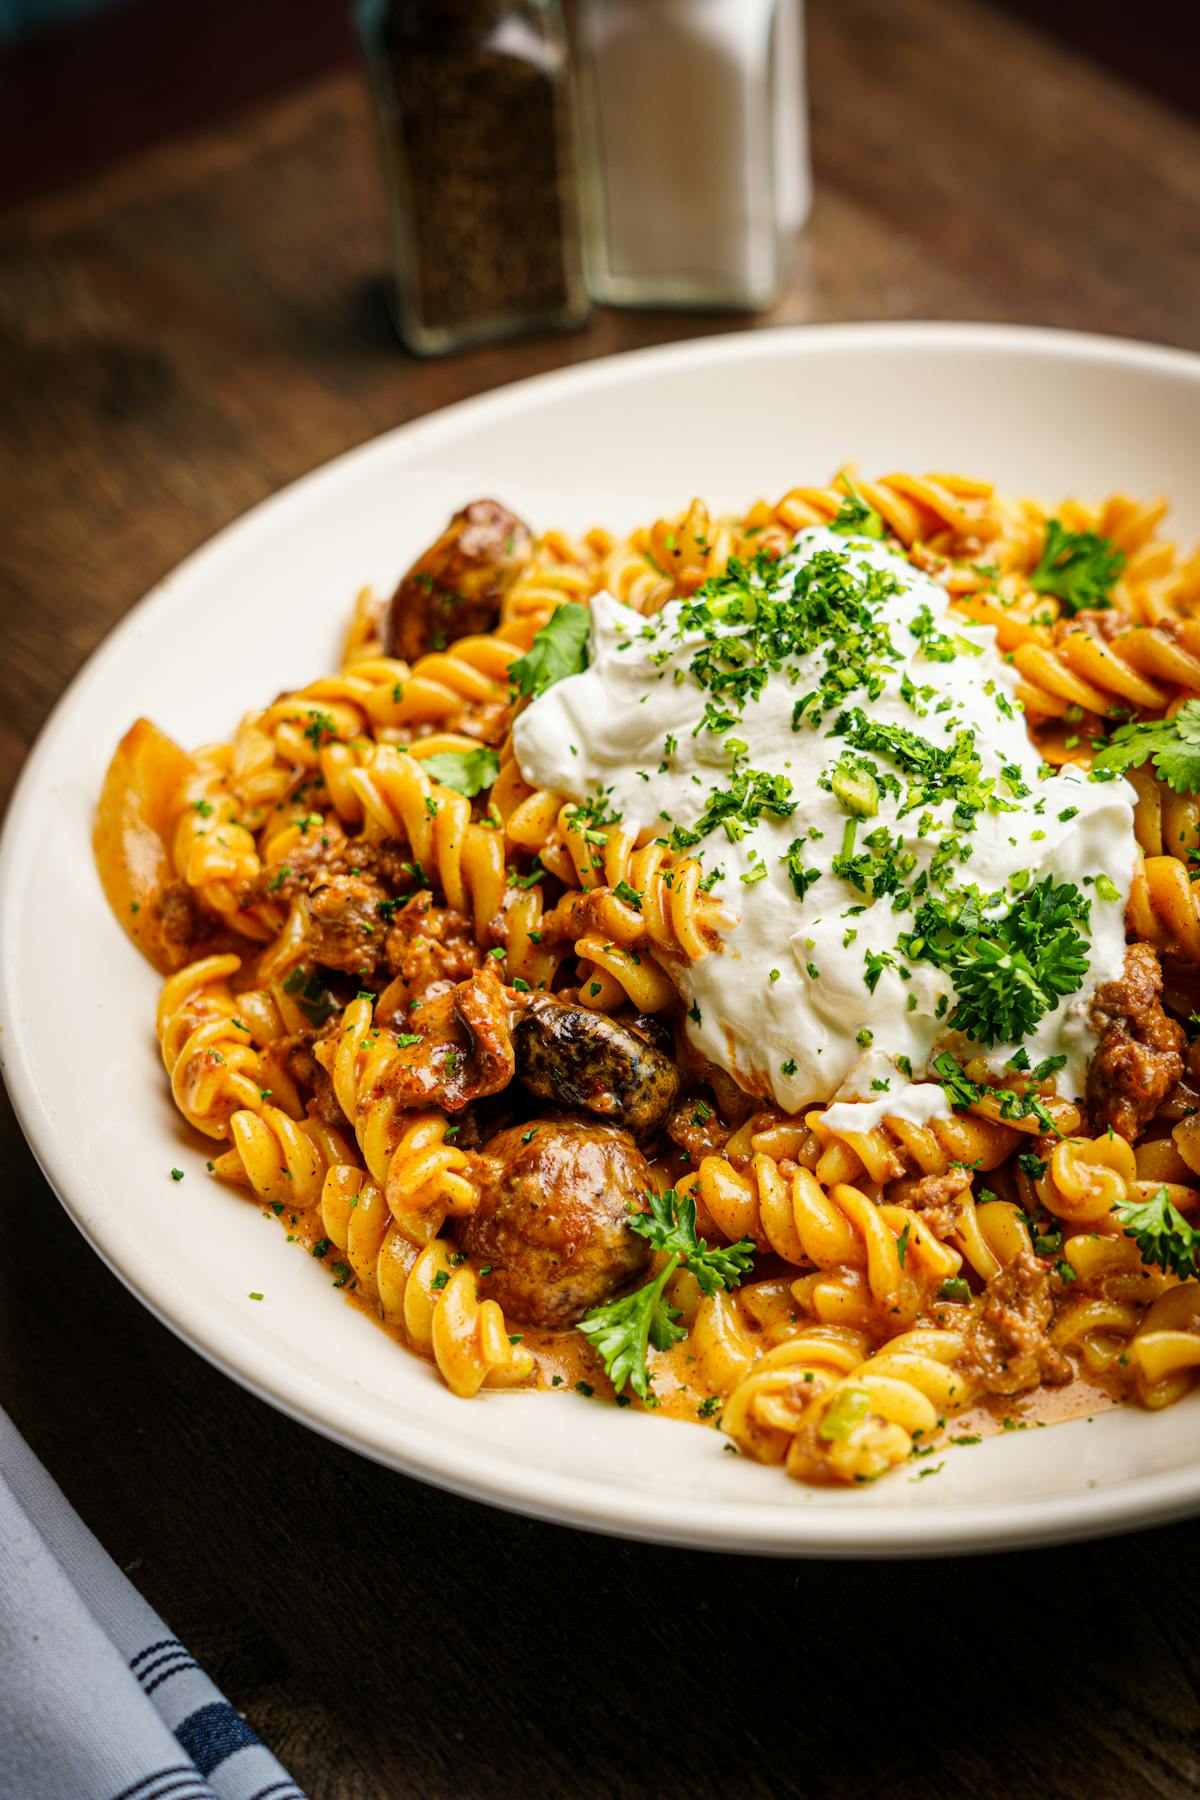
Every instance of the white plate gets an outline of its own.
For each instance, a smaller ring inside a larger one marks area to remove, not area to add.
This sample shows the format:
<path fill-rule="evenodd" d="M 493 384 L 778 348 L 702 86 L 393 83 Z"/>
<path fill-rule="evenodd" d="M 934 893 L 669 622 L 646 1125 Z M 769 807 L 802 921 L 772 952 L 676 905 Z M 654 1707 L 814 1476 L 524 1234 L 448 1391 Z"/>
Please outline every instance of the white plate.
<path fill-rule="evenodd" d="M 724 1451 L 718 1434 L 564 1395 L 493 1395 L 464 1404 L 331 1290 L 328 1273 L 295 1250 L 258 1207 L 205 1177 L 206 1148 L 191 1138 L 171 1106 L 152 1028 L 157 981 L 109 915 L 91 863 L 91 815 L 108 755 L 130 721 L 144 711 L 187 746 L 228 734 L 242 710 L 332 668 L 355 589 L 369 579 L 384 590 L 461 502 L 494 493 L 541 526 L 629 525 L 684 506 L 697 492 L 723 511 L 827 476 L 847 458 L 871 472 L 956 468 L 1043 496 L 1168 492 L 1182 536 L 1200 534 L 1200 357 L 1112 340 L 977 326 L 878 325 L 761 332 L 637 353 L 523 383 L 395 431 L 308 477 L 220 535 L 148 596 L 96 654 L 61 701 L 30 759 L 12 806 L 0 857 L 0 1053 L 19 1116 L 48 1179 L 98 1253 L 159 1318 L 231 1376 L 295 1418 L 381 1462 L 458 1492 L 549 1519 L 667 1543 L 793 1555 L 892 1555 L 993 1549 L 1119 1530 L 1183 1515 L 1200 1505 L 1200 1396 L 1156 1416 L 1131 1409 L 947 1451 L 933 1480 L 905 1468 L 866 1491 L 812 1491 Z"/>

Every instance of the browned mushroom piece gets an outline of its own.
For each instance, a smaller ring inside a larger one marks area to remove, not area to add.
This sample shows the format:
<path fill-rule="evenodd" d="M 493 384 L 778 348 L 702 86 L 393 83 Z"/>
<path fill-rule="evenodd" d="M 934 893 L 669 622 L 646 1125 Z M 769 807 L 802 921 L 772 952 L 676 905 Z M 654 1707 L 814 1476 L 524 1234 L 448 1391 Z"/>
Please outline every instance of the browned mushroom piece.
<path fill-rule="evenodd" d="M 533 1326 L 564 1327 L 642 1276 L 650 1260 L 650 1244 L 628 1226 L 630 1213 L 643 1210 L 651 1181 L 650 1167 L 627 1135 L 611 1127 L 563 1119 L 544 1119 L 502 1130 L 488 1142 L 478 1164 L 482 1196 L 478 1209 L 457 1224 L 459 1246 L 480 1261 L 479 1292 L 500 1302 L 508 1319 Z"/>
<path fill-rule="evenodd" d="M 672 1059 L 640 1032 L 588 1008 L 562 1002 L 547 994 L 533 997 L 513 1033 L 517 1077 L 531 1093 L 567 1110 L 582 1110 L 625 1127 L 638 1138 L 656 1130 L 666 1118 L 679 1092 L 680 1075 Z"/>
<path fill-rule="evenodd" d="M 411 662 L 430 651 L 441 649 L 457 638 L 491 631 L 498 621 L 504 593 L 530 560 L 533 538 L 523 521 L 496 500 L 484 499 L 473 502 L 454 515 L 446 529 L 404 574 L 382 618 L 384 654 Z"/>

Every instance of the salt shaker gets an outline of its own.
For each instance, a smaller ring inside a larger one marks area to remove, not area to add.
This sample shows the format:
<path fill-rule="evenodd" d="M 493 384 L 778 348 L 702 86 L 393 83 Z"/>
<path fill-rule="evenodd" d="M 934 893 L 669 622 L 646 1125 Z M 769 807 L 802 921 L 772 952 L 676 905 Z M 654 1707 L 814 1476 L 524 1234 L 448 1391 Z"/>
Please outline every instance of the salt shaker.
<path fill-rule="evenodd" d="M 398 330 L 410 349 L 437 355 L 475 343 L 540 329 L 578 326 L 590 311 L 582 270 L 575 176 L 570 58 L 558 0 L 361 0 L 356 13 L 381 129 L 392 255 L 394 309 Z"/>
<path fill-rule="evenodd" d="M 594 299 L 616 305 L 766 309 L 779 297 L 792 244 L 811 203 L 803 58 L 803 0 L 577 0 L 571 18 L 581 105 L 581 176 L 587 280 Z"/>

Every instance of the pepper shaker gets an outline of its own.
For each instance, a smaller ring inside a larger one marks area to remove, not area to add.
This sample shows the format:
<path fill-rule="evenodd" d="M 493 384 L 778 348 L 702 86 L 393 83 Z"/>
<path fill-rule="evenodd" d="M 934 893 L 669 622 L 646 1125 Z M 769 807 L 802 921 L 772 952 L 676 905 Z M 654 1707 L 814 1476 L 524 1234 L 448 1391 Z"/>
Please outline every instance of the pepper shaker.
<path fill-rule="evenodd" d="M 362 0 L 356 14 L 381 130 L 391 249 L 393 307 L 398 331 L 410 350 L 431 355 L 539 329 L 582 325 L 590 308 L 583 279 L 575 179 L 570 58 L 558 0 Z"/>
<path fill-rule="evenodd" d="M 580 94 L 586 278 L 594 299 L 616 305 L 766 309 L 775 302 L 784 286 L 791 246 L 811 204 L 803 57 L 803 0 L 575 0 L 571 20 Z"/>

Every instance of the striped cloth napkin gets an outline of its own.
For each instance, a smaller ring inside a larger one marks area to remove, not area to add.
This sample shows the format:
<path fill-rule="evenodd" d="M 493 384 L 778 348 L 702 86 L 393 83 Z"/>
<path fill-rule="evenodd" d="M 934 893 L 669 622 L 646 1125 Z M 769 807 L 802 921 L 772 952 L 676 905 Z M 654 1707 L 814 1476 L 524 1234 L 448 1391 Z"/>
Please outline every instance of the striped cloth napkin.
<path fill-rule="evenodd" d="M 98 1544 L 6 1416 L 0 1410 L 0 1797 L 4 1800 L 306 1800 L 301 1790 Z"/>

